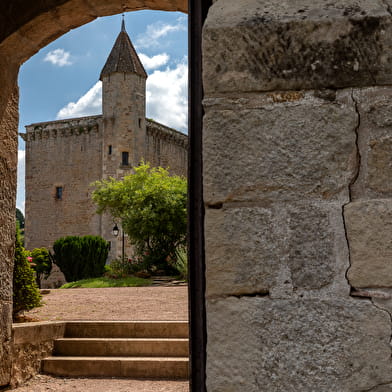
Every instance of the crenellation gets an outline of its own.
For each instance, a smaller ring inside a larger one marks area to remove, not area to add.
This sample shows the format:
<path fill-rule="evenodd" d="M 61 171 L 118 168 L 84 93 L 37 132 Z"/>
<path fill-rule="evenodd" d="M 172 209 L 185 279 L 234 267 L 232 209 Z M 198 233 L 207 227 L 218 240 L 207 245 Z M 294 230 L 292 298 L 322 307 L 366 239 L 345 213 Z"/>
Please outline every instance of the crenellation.
<path fill-rule="evenodd" d="M 50 122 L 37 123 L 26 126 L 26 133 L 20 133 L 20 136 L 27 142 L 52 138 L 78 136 L 93 133 L 99 133 L 99 123 L 101 120 L 102 116 L 90 116 L 88 117 L 83 117 L 79 119 L 62 120 Z"/>

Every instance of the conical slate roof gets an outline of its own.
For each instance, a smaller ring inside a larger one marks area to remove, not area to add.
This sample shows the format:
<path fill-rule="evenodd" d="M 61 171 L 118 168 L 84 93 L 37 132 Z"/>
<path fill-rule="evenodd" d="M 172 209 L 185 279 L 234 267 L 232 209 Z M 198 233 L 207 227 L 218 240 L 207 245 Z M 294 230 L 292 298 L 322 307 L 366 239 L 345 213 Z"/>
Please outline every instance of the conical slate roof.
<path fill-rule="evenodd" d="M 113 73 L 134 73 L 146 78 L 147 78 L 147 74 L 139 58 L 125 29 L 125 24 L 122 20 L 122 27 L 109 56 L 100 74 L 100 80 L 102 80 L 104 76 L 107 76 Z"/>

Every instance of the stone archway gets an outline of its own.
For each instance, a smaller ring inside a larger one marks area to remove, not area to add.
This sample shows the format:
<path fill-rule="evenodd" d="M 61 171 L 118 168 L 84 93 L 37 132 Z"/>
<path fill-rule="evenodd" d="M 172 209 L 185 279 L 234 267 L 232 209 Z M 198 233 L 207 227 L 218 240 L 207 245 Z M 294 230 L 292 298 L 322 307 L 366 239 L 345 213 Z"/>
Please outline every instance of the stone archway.
<path fill-rule="evenodd" d="M 200 267 L 195 297 L 199 299 L 199 307 L 191 308 L 199 325 L 191 335 L 200 330 L 201 346 L 192 345 L 192 354 L 202 362 L 205 356 L 205 301 L 208 309 L 208 346 L 207 379 L 208 391 L 244 390 L 359 391 L 383 391 L 392 388 L 391 333 L 391 262 L 392 192 L 391 188 L 392 124 L 390 117 L 392 73 L 392 9 L 390 0 L 370 1 L 341 0 L 327 3 L 323 0 L 276 1 L 266 0 L 214 0 L 211 9 L 209 1 L 191 0 L 191 18 L 198 21 L 190 30 L 191 43 L 201 35 L 201 23 L 208 9 L 208 17 L 203 27 L 203 81 L 204 85 L 203 162 L 201 155 L 201 137 L 195 133 L 190 153 L 199 170 L 204 165 L 204 174 L 189 172 L 197 193 L 191 194 L 196 210 L 190 212 L 197 228 L 191 240 L 191 255 L 203 258 L 203 202 L 201 190 L 203 178 L 206 213 L 206 298 L 204 302 L 204 270 Z M 83 20 L 69 20 L 69 6 L 87 13 L 86 22 L 99 14 L 106 15 L 128 9 L 154 8 L 185 10 L 181 4 L 167 1 L 125 2 L 109 0 L 39 0 L 32 5 L 26 0 L 0 5 L 0 160 L 0 314 L 0 365 L 0 385 L 7 382 L 7 354 L 10 331 L 12 236 L 16 170 L 17 76 L 19 64 L 56 36 Z M 199 103 L 203 95 L 201 79 L 201 45 L 191 46 L 194 90 L 189 98 Z M 191 128 L 201 129 L 202 108 L 191 104 Z M 197 361 L 192 363 L 192 373 L 199 373 L 201 384 L 192 386 L 193 391 L 204 391 L 204 363 L 195 371 Z M 54 19 L 61 27 L 44 25 Z"/>
<path fill-rule="evenodd" d="M 10 347 L 12 303 L 12 282 L 13 238 L 15 219 L 14 215 L 16 194 L 17 143 L 18 109 L 18 95 L 17 78 L 20 65 L 47 44 L 71 29 L 89 22 L 100 16 L 112 15 L 126 11 L 149 9 L 167 11 L 188 11 L 187 0 L 129 0 L 125 1 L 115 0 L 55 0 L 34 2 L 22 1 L 18 4 L 0 5 L 0 83 L 2 87 L 0 94 L 0 137 L 2 144 L 0 148 L 0 170 L 1 176 L 0 185 L 0 281 L 0 386 L 8 384 L 10 376 Z M 204 384 L 204 366 L 202 371 L 195 372 L 200 380 L 200 385 Z M 199 359 L 204 350 L 204 346 L 197 344 L 196 351 Z M 199 22 L 198 31 L 200 35 L 201 16 L 199 12 L 196 17 Z M 203 387 L 198 388 L 198 382 L 193 381 L 194 388 L 201 391 Z M 198 313 L 198 322 L 203 326 L 203 321 Z M 200 72 L 200 61 L 198 61 L 197 72 Z M 200 101 L 201 89 L 196 95 Z M 200 289 L 198 295 L 204 294 Z M 202 298 L 198 304 L 204 303 Z M 195 359 L 191 366 L 195 367 Z M 201 77 L 198 82 L 201 86 Z"/>

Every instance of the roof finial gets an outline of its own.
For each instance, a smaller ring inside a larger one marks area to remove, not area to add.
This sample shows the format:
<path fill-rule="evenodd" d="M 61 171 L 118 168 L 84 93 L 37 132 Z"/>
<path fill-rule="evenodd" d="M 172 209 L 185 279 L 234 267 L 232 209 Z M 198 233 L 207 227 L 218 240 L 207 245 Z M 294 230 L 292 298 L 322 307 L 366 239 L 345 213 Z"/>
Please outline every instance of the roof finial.
<path fill-rule="evenodd" d="M 121 31 L 124 32 L 126 31 L 125 28 L 124 13 L 122 15 L 122 20 Z"/>

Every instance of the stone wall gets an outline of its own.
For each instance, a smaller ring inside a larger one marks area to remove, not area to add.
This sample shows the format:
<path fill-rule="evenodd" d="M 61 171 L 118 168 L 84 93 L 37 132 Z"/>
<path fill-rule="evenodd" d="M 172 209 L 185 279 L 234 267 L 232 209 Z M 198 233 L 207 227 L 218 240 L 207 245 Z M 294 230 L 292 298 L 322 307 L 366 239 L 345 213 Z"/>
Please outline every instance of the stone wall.
<path fill-rule="evenodd" d="M 392 20 L 387 1 L 320 1 L 275 2 L 260 0 L 217 0 L 210 10 L 203 34 L 205 107 L 203 156 L 204 173 L 207 309 L 207 390 L 216 392 L 231 391 L 331 391 L 348 392 L 390 390 L 392 380 L 391 341 L 391 273 L 390 261 L 392 237 L 391 189 L 390 88 L 375 85 L 391 84 L 392 65 L 390 53 Z"/>
<path fill-rule="evenodd" d="M 6 384 L 9 377 L 10 365 L 10 346 L 12 314 L 12 284 L 13 262 L 15 235 L 15 210 L 16 188 L 17 148 L 17 135 L 15 131 L 18 123 L 18 92 L 16 88 L 5 104 L 3 113 L 0 100 L 0 115 L 3 114 L 0 120 L 0 217 L 0 332 L 0 386 Z"/>
<path fill-rule="evenodd" d="M 12 351 L 10 356 L 12 359 L 11 386 L 16 387 L 40 372 L 42 359 L 51 355 L 53 350 L 54 341 L 55 339 L 64 337 L 66 323 L 62 322 L 41 322 L 37 323 L 26 323 L 13 325 L 12 330 Z"/>
<path fill-rule="evenodd" d="M 91 183 L 102 178 L 102 126 L 100 126 L 100 116 L 89 117 L 36 124 L 26 127 L 27 133 L 23 135 L 26 140 L 26 207 L 25 244 L 26 248 L 31 250 L 37 247 L 45 247 L 50 248 L 57 239 L 65 235 L 100 235 L 100 217 L 95 213 L 96 208 L 91 199 L 92 188 Z M 62 187 L 62 195 L 61 199 L 56 198 L 56 187 Z"/>
<path fill-rule="evenodd" d="M 151 120 L 147 120 L 146 145 L 145 160 L 151 163 L 152 166 L 161 166 L 165 168 L 169 168 L 170 173 L 187 177 L 187 168 L 188 140 L 187 136 L 175 130 L 155 122 Z"/>

